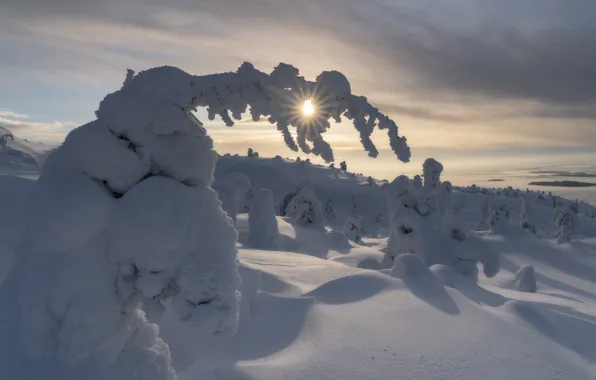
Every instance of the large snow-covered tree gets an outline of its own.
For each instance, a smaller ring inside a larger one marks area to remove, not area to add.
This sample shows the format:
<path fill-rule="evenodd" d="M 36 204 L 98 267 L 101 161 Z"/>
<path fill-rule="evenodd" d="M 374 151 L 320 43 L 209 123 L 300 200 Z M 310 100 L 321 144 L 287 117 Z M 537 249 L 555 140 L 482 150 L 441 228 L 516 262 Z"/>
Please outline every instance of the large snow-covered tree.
<path fill-rule="evenodd" d="M 18 276 L 21 282 L 18 298 L 22 315 L 22 333 L 26 350 L 31 357 L 54 356 L 80 373 L 84 367 L 95 371 L 85 378 L 162 380 L 176 378 L 167 344 L 159 336 L 157 327 L 148 321 L 143 310 L 170 307 L 180 319 L 207 335 L 225 335 L 235 332 L 238 317 L 239 283 L 236 242 L 237 233 L 211 186 L 217 156 L 204 125 L 191 113 L 198 107 L 206 107 L 210 121 L 219 115 L 229 127 L 248 110 L 255 121 L 264 116 L 281 131 L 288 148 L 321 156 L 325 161 L 333 161 L 333 151 L 322 135 L 330 126 L 329 118 L 339 122 L 342 115 L 352 121 L 369 156 L 376 157 L 378 152 L 370 137 L 375 127 L 387 132 L 392 150 L 401 161 L 409 161 L 410 151 L 395 122 L 368 103 L 365 97 L 352 95 L 349 81 L 338 71 L 323 72 L 313 81 L 305 80 L 293 66 L 281 63 L 269 74 L 257 70 L 249 63 L 243 63 L 236 72 L 198 76 L 167 66 L 152 69 L 136 74 L 130 69 L 121 89 L 105 97 L 96 113 L 97 119 L 74 130 L 48 160 L 31 196 Z M 316 114 L 306 118 L 300 111 L 306 98 L 316 104 Z M 296 140 L 289 129 L 296 129 Z"/>

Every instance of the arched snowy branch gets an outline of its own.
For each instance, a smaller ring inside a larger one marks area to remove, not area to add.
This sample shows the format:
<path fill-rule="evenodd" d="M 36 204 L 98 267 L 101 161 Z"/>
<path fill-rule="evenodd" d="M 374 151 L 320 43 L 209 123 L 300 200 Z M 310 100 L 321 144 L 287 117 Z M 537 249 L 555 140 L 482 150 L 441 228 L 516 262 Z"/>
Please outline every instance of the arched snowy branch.
<path fill-rule="evenodd" d="M 269 74 L 256 70 L 252 64 L 244 62 L 236 72 L 199 76 L 192 76 L 176 68 L 166 66 L 148 70 L 135 75 L 129 70 L 122 89 L 118 92 L 120 96 L 107 96 L 97 113 L 98 118 L 106 120 L 114 132 L 122 134 L 134 143 L 143 145 L 147 133 L 162 135 L 185 132 L 190 127 L 187 115 L 198 107 L 206 107 L 210 121 L 219 115 L 227 126 L 234 126 L 234 119 L 239 120 L 249 107 L 252 118 L 255 122 L 263 116 L 281 132 L 288 147 L 292 150 L 321 156 L 327 162 L 333 161 L 333 151 L 322 135 L 330 126 L 329 118 L 340 123 L 342 115 L 353 121 L 354 126 L 359 132 L 362 145 L 371 157 L 377 157 L 378 151 L 370 137 L 376 127 L 387 131 L 392 149 L 400 161 L 409 162 L 410 152 L 406 138 L 399 136 L 397 124 L 370 104 L 365 97 L 352 95 L 350 84 L 344 75 L 336 71 L 327 71 L 320 74 L 314 82 L 304 79 L 293 66 L 281 63 Z M 310 118 L 302 114 L 302 105 L 306 99 L 311 99 L 317 110 Z M 173 123 L 171 110 L 175 107 L 179 110 L 180 119 Z M 135 132 L 131 131 L 129 116 L 132 112 L 136 120 Z M 138 112 L 146 112 L 146 124 L 139 123 Z M 297 140 L 292 137 L 289 127 L 296 128 Z M 122 92 L 129 93 L 128 101 L 123 103 Z M 162 123 L 154 123 L 160 117 L 164 119 Z M 114 115 L 118 115 L 119 120 L 114 120 Z M 194 119 L 197 125 L 203 124 Z"/>

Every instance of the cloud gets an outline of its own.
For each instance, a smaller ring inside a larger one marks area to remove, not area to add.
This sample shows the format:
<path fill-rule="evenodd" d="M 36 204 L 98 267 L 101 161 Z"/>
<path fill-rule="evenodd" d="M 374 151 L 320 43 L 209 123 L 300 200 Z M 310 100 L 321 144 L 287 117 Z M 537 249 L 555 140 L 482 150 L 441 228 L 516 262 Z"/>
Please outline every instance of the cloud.
<path fill-rule="evenodd" d="M 5 0 L 0 3 L 0 81 L 15 90 L 8 95 L 0 95 L 0 106 L 36 115 L 43 107 L 43 120 L 79 120 L 81 110 L 91 118 L 100 98 L 120 85 L 127 67 L 139 70 L 170 63 L 197 75 L 234 70 L 246 59 L 265 71 L 282 61 L 293 63 L 310 79 L 323 70 L 336 69 L 348 75 L 355 93 L 367 96 L 371 102 L 399 122 L 413 149 L 414 161 L 423 156 L 452 151 L 466 158 L 472 151 L 485 152 L 498 146 L 507 147 L 512 156 L 527 149 L 560 147 L 583 149 L 594 148 L 596 121 L 596 4 L 593 0 L 504 0 L 500 1 L 380 0 L 172 0 L 166 4 L 153 0 Z M 272 155 L 286 153 L 274 127 L 266 124 L 239 125 L 232 130 L 221 132 L 218 123 L 209 125 L 219 150 L 245 152 L 248 144 L 259 143 Z M 337 149 L 338 157 L 349 156 L 370 165 L 369 159 L 354 152 L 359 137 L 349 126 L 332 126 L 327 137 Z M 66 131 L 70 126 L 45 123 L 45 131 Z M 384 135 L 372 137 L 381 149 L 386 143 Z M 387 161 L 385 167 L 402 167 L 391 161 Z M 72 92 L 72 88 L 84 88 L 89 91 Z"/>
<path fill-rule="evenodd" d="M 25 115 L 13 112 L 6 110 L 0 110 L 0 118 L 20 119 L 25 119 L 28 117 Z"/>
<path fill-rule="evenodd" d="M 0 127 L 8 130 L 18 137 L 25 139 L 30 139 L 41 142 L 51 144 L 58 144 L 62 142 L 67 132 L 79 124 L 74 122 L 62 122 L 58 121 L 50 122 L 38 122 L 26 120 L 29 116 L 5 110 L 0 112 Z"/>

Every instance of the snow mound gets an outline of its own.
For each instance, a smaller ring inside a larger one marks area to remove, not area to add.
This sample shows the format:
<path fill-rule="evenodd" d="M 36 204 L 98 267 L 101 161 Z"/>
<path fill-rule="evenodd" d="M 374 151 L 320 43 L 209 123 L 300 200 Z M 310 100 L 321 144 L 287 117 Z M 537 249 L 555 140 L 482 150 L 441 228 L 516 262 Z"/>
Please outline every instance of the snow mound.
<path fill-rule="evenodd" d="M 515 275 L 515 289 L 525 292 L 535 293 L 537 290 L 537 288 L 534 267 L 530 265 L 524 265 L 518 270 Z"/>
<path fill-rule="evenodd" d="M 452 270 L 448 267 L 444 265 L 440 264 L 435 264 L 430 267 L 431 272 L 435 275 L 444 286 L 453 288 L 455 285 L 455 275 Z"/>

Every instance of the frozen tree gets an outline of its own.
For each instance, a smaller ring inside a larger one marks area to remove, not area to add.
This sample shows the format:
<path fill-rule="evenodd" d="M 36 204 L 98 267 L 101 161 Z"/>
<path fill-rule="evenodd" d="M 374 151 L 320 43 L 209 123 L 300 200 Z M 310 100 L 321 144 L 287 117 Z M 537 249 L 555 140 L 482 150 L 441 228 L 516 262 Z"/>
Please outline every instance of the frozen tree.
<path fill-rule="evenodd" d="M 428 230 L 424 224 L 423 217 L 417 213 L 414 208 L 404 207 L 399 207 L 394 214 L 390 222 L 391 230 L 387 246 L 383 261 L 384 265 L 391 267 L 396 257 L 402 254 L 408 253 L 417 254 L 424 257 L 424 252 L 426 240 L 426 233 Z"/>
<path fill-rule="evenodd" d="M 235 224 L 237 214 L 239 201 L 242 194 L 250 189 L 250 181 L 247 176 L 241 173 L 234 173 L 221 180 L 215 182 L 214 186 L 217 190 L 220 199 L 222 203 L 222 207 Z"/>
<path fill-rule="evenodd" d="M 251 209 L 252 204 L 254 195 L 252 187 L 247 190 L 247 191 L 243 193 L 243 197 L 244 207 L 243 206 L 244 213 L 248 213 Z"/>
<path fill-rule="evenodd" d="M 331 221 L 335 221 L 336 217 L 334 209 L 333 202 L 331 197 L 329 197 L 326 202 L 324 210 L 326 220 Z"/>
<path fill-rule="evenodd" d="M 347 165 L 345 161 L 341 161 L 343 162 L 340 162 L 340 169 L 345 172 L 346 170 L 347 172 Z"/>
<path fill-rule="evenodd" d="M 488 224 L 488 222 L 492 212 L 492 206 L 488 195 L 484 197 L 484 199 L 483 204 L 481 209 L 480 224 L 479 228 L 484 229 L 488 229 L 490 228 Z"/>
<path fill-rule="evenodd" d="M 359 244 L 362 242 L 362 237 L 360 225 L 360 221 L 357 218 L 349 217 L 345 223 L 342 229 L 343 232 L 349 240 Z"/>
<path fill-rule="evenodd" d="M 249 215 L 249 233 L 248 240 L 251 245 L 256 248 L 270 250 L 275 250 L 279 248 L 278 244 L 279 236 L 278 225 L 274 207 L 273 194 L 270 189 L 260 189 L 255 195 Z"/>
<path fill-rule="evenodd" d="M 286 194 L 282 200 L 279 207 L 279 215 L 282 216 L 288 216 L 286 213 L 288 206 L 293 198 L 298 194 L 299 190 L 296 190 Z"/>
<path fill-rule="evenodd" d="M 510 225 L 511 211 L 510 207 L 504 204 L 499 205 L 491 207 L 491 212 L 487 222 L 489 229 L 494 233 L 499 234 L 507 231 Z"/>
<path fill-rule="evenodd" d="M 370 175 L 367 179 L 368 186 L 376 186 L 376 183 L 374 179 L 373 179 Z"/>
<path fill-rule="evenodd" d="M 387 193 L 389 215 L 391 218 L 400 207 L 413 208 L 417 206 L 417 194 L 410 184 L 410 179 L 406 176 L 397 176 L 391 183 L 383 186 Z"/>
<path fill-rule="evenodd" d="M 333 151 L 322 135 L 330 128 L 329 118 L 340 123 L 342 115 L 352 121 L 364 148 L 372 158 L 379 154 L 370 138 L 375 127 L 386 131 L 393 151 L 401 161 L 409 161 L 410 151 L 395 122 L 368 103 L 365 97 L 352 95 L 350 84 L 341 73 L 334 71 L 323 72 L 313 81 L 307 81 L 292 65 L 280 64 L 269 74 L 257 70 L 249 63 L 243 63 L 237 71 L 203 76 L 193 76 L 173 67 L 164 66 L 135 74 L 129 71 L 121 89 L 105 97 L 96 113 L 97 119 L 72 131 L 61 146 L 49 157 L 31 195 L 23 240 L 19 250 L 19 303 L 24 347 L 30 356 L 56 358 L 73 368 L 84 364 L 100 372 L 103 379 L 167 380 L 176 378 L 167 344 L 159 337 L 157 327 L 147 321 L 145 311 L 169 307 L 179 319 L 206 335 L 227 335 L 235 332 L 238 316 L 239 284 L 236 243 L 237 233 L 211 186 L 217 156 L 210 137 L 191 111 L 204 106 L 211 121 L 218 115 L 230 127 L 249 109 L 254 122 L 263 116 L 279 130 L 289 148 L 320 156 L 327 162 L 333 161 Z M 296 220 L 303 223 L 322 224 L 322 212 L 311 189 L 304 189 L 295 198 L 291 209 Z M 304 93 L 326 101 L 316 105 L 317 117 L 305 121 L 297 105 L 304 101 Z M 289 130 L 296 129 L 297 142 Z"/>
<path fill-rule="evenodd" d="M 534 267 L 530 265 L 524 265 L 518 270 L 515 275 L 515 289 L 520 291 L 527 292 L 535 293 L 537 291 L 537 287 Z"/>
<path fill-rule="evenodd" d="M 443 165 L 438 162 L 432 158 L 425 159 L 423 166 L 423 177 L 424 179 L 423 188 L 430 190 L 435 190 L 439 186 L 440 182 L 440 177 L 443 170 Z"/>
<path fill-rule="evenodd" d="M 422 189 L 423 185 L 422 179 L 420 175 L 415 175 L 412 181 L 412 182 L 414 189 L 418 190 Z"/>
<path fill-rule="evenodd" d="M 477 264 L 482 262 L 484 273 L 489 277 L 494 276 L 500 269 L 499 255 L 471 233 L 469 229 L 458 215 L 440 213 L 438 198 L 449 196 L 452 188 L 448 183 L 440 184 L 440 170 L 427 170 L 427 186 L 419 190 L 414 189 L 413 182 L 404 176 L 397 177 L 387 188 L 390 195 L 389 200 L 389 209 L 392 214 L 390 234 L 383 262 L 384 267 L 393 266 L 396 258 L 404 254 L 414 254 L 420 257 L 429 266 L 438 264 L 447 266 L 455 273 L 477 279 Z M 430 159 L 425 162 L 427 167 L 442 168 L 442 164 Z"/>
<path fill-rule="evenodd" d="M 451 199 L 451 195 L 453 191 L 453 187 L 450 181 L 445 181 L 440 184 L 439 191 L 439 201 L 441 213 L 446 214 L 451 212 L 451 206 L 452 202 Z"/>
<path fill-rule="evenodd" d="M 351 198 L 351 215 L 353 216 L 357 215 L 358 211 L 357 197 L 354 193 Z"/>
<path fill-rule="evenodd" d="M 325 222 L 323 209 L 314 192 L 310 187 L 304 187 L 290 201 L 286 208 L 285 214 L 293 219 L 294 223 L 304 226 L 311 226 L 321 228 L 323 227 Z"/>
<path fill-rule="evenodd" d="M 536 228 L 533 216 L 530 201 L 526 195 L 521 202 L 521 228 L 529 231 L 536 234 Z"/>
<path fill-rule="evenodd" d="M 577 229 L 578 220 L 578 216 L 575 212 L 575 203 L 567 204 L 561 203 L 553 213 L 552 228 L 551 235 L 556 239 L 558 244 L 570 242 Z"/>
<path fill-rule="evenodd" d="M 254 153 L 254 152 L 252 148 L 248 148 L 247 156 L 249 157 L 253 157 Z"/>
<path fill-rule="evenodd" d="M 438 263 L 449 266 L 455 273 L 476 279 L 478 271 L 477 267 L 480 262 L 483 266 L 483 273 L 488 277 L 493 277 L 501 270 L 500 255 L 494 250 L 483 240 L 474 234 L 470 233 L 469 229 L 462 219 L 456 215 L 449 215 L 442 221 L 442 233 L 435 246 L 434 254 L 428 256 L 427 260 L 430 265 Z"/>

